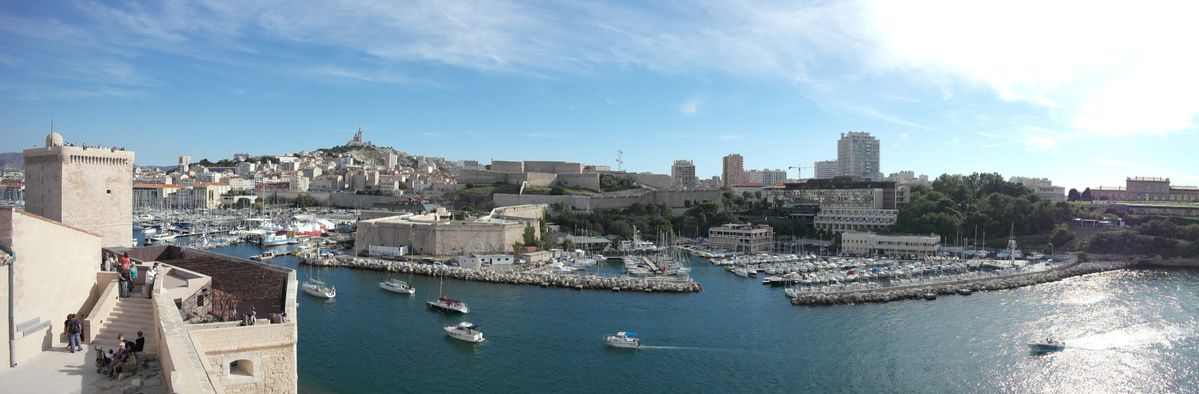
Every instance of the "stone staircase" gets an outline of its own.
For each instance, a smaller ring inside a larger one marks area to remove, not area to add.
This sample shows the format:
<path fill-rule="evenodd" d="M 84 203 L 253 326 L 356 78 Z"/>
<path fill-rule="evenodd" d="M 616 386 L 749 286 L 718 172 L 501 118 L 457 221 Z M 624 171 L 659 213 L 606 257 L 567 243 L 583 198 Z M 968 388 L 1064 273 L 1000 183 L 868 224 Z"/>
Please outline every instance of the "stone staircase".
<path fill-rule="evenodd" d="M 119 299 L 111 314 L 100 327 L 97 335 L 92 342 L 90 346 L 101 346 L 104 350 L 117 348 L 117 336 L 123 334 L 127 340 L 136 341 L 138 331 L 142 331 L 145 338 L 144 353 L 153 354 L 157 352 L 155 325 L 152 312 L 154 307 L 153 300 L 132 294 L 131 297 Z"/>

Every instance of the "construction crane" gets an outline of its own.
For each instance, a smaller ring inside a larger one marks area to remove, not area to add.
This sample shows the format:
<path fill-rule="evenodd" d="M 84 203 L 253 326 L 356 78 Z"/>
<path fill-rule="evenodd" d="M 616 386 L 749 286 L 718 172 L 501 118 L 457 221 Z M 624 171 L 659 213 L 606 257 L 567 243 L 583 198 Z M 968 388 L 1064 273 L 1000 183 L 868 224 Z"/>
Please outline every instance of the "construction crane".
<path fill-rule="evenodd" d="M 802 176 L 802 171 L 805 169 L 811 169 L 815 167 L 803 166 L 790 166 L 792 167 L 788 167 L 788 169 L 797 169 L 797 179 L 803 179 Z"/>

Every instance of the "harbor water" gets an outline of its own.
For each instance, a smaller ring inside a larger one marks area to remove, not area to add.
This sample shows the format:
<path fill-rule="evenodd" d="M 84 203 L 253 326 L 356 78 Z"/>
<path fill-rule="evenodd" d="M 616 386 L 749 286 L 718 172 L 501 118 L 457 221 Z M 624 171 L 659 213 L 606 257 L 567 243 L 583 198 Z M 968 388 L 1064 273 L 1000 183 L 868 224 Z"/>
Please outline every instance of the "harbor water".
<path fill-rule="evenodd" d="M 445 280 L 445 294 L 469 303 L 469 315 L 449 315 L 428 310 L 424 301 L 438 296 L 438 278 L 415 276 L 410 281 L 418 289 L 414 297 L 386 292 L 376 286 L 389 275 L 383 272 L 302 266 L 295 257 L 284 255 L 268 262 L 297 269 L 300 281 L 314 275 L 337 287 L 338 297 L 328 302 L 299 293 L 299 371 L 301 392 L 411 392 L 415 391 L 562 392 L 1119 392 L 1194 392 L 1199 380 L 1199 273 L 1192 270 L 1122 270 L 1088 275 L 1025 288 L 891 303 L 821 307 L 791 306 L 781 291 L 734 275 L 694 258 L 692 276 L 704 285 L 702 293 L 676 294 L 592 291 Z M 470 321 L 482 327 L 487 342 L 475 345 L 448 339 L 440 327 Z M 615 349 L 603 345 L 603 335 L 621 331 L 638 331 L 646 347 L 639 350 Z M 1040 355 L 1030 354 L 1025 344 L 1050 336 L 1067 341 L 1066 351 Z M 245 258 L 262 252 L 256 245 L 243 244 L 212 249 L 217 252 Z"/>

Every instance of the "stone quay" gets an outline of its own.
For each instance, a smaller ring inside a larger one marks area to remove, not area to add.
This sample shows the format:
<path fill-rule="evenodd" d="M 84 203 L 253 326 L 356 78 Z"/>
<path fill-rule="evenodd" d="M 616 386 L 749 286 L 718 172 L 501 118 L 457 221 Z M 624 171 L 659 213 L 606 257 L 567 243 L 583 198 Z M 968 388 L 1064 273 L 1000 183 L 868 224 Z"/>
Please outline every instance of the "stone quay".
<path fill-rule="evenodd" d="M 1105 261 L 1101 262 L 1081 262 L 1045 271 L 994 277 L 973 279 L 940 283 L 921 284 L 906 286 L 824 293 L 804 293 L 790 300 L 793 305 L 834 305 L 872 303 L 881 303 L 900 300 L 925 298 L 930 300 L 939 295 L 949 295 L 953 294 L 968 295 L 974 292 L 1010 289 L 1061 280 L 1070 277 L 1131 267 L 1131 262 Z"/>
<path fill-rule="evenodd" d="M 351 258 L 340 257 L 315 260 L 301 259 L 304 263 L 312 265 L 351 268 L 431 276 L 438 276 L 469 281 L 526 285 L 537 285 L 543 287 L 572 288 L 578 290 L 597 290 L 676 293 L 690 293 L 702 291 L 702 285 L 692 280 L 682 280 L 666 278 L 619 276 L 621 277 L 608 277 L 592 275 L 561 274 L 521 271 L 511 271 L 503 272 L 451 266 L 355 257 Z"/>

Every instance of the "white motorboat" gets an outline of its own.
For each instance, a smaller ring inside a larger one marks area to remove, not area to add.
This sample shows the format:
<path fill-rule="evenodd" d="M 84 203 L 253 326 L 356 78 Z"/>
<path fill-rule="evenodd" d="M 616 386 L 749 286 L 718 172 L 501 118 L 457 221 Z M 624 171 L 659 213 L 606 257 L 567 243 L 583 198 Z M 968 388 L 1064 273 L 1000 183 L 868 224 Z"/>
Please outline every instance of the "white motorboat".
<path fill-rule="evenodd" d="M 732 270 L 732 272 L 736 275 L 744 278 L 748 278 L 750 276 L 748 272 L 745 268 L 737 267 Z"/>
<path fill-rule="evenodd" d="M 448 312 L 456 312 L 464 314 L 469 313 L 469 307 L 463 302 L 459 300 L 447 297 L 443 294 L 444 282 L 444 277 L 443 275 L 439 289 L 439 298 L 435 300 L 430 300 L 426 302 L 429 307 L 435 309 Z"/>
<path fill-rule="evenodd" d="M 334 298 L 336 295 L 336 290 L 334 286 L 325 284 L 324 282 L 314 279 L 310 279 L 301 286 L 303 291 L 308 294 L 319 298 L 330 299 Z"/>
<path fill-rule="evenodd" d="M 460 340 L 473 343 L 480 343 L 485 340 L 482 332 L 477 329 L 480 327 L 468 322 L 462 322 L 457 325 L 443 327 L 449 337 Z"/>
<path fill-rule="evenodd" d="M 154 242 L 162 242 L 175 239 L 177 236 L 177 234 L 168 232 L 164 232 L 164 233 L 153 236 L 148 237 L 147 239 Z"/>
<path fill-rule="evenodd" d="M 624 331 L 616 333 L 615 335 L 609 335 L 605 336 L 605 341 L 608 346 L 620 348 L 631 348 L 635 349 L 641 347 L 641 343 L 635 332 L 622 332 Z"/>
<path fill-rule="evenodd" d="M 278 252 L 272 251 L 266 251 L 261 254 L 249 257 L 251 260 L 255 260 L 262 261 L 271 259 L 278 256 L 282 254 Z"/>
<path fill-rule="evenodd" d="M 1029 343 L 1028 345 L 1031 351 L 1038 353 L 1043 353 L 1060 351 L 1066 349 L 1066 343 L 1063 341 L 1058 341 L 1050 337 L 1043 342 L 1035 343 Z"/>
<path fill-rule="evenodd" d="M 411 295 L 415 293 L 414 287 L 404 281 L 396 279 L 391 279 L 379 283 L 379 287 L 384 290 L 396 293 Z"/>

